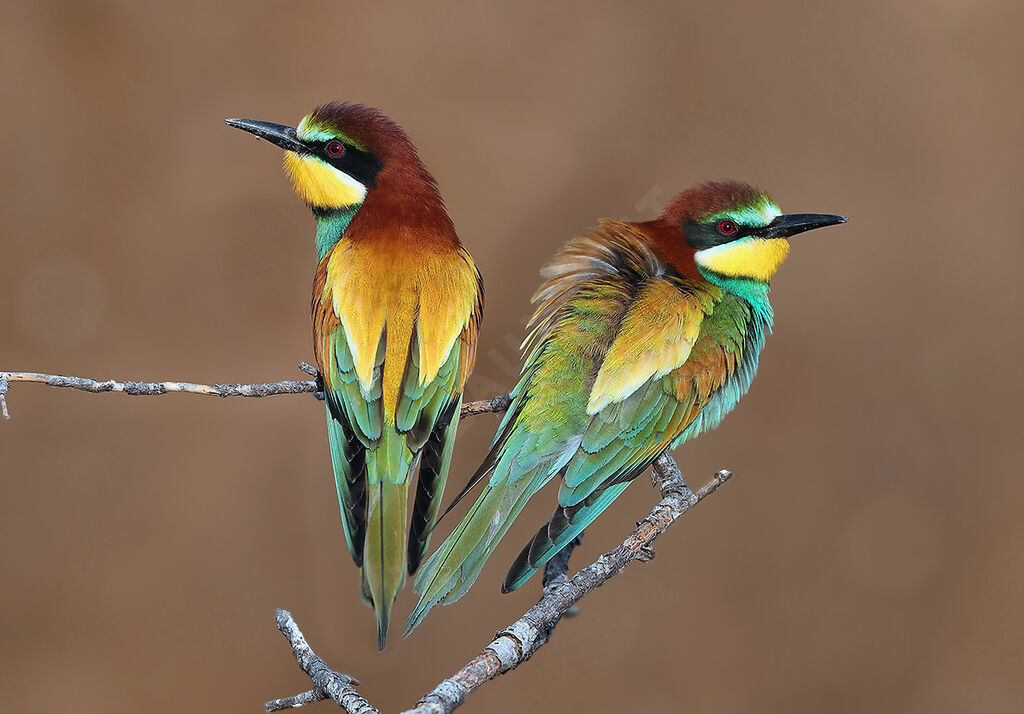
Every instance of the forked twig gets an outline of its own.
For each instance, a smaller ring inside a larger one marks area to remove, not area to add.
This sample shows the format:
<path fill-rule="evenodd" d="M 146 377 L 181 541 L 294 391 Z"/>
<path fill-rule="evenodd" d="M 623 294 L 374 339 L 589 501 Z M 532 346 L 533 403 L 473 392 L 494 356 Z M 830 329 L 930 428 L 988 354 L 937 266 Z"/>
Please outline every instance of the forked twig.
<path fill-rule="evenodd" d="M 732 476 L 729 471 L 720 471 L 696 493 L 690 490 L 672 456 L 666 451 L 654 464 L 652 479 L 660 489 L 661 499 L 623 542 L 569 578 L 565 576 L 572 544 L 552 560 L 554 564 L 544 570 L 545 589 L 540 601 L 515 622 L 497 634 L 481 653 L 454 674 L 442 681 L 405 714 L 449 714 L 462 704 L 467 696 L 486 682 L 522 664 L 547 642 L 560 619 L 569 612 L 580 599 L 597 589 L 635 560 L 646 562 L 654 556 L 650 544 L 680 517 L 713 492 Z M 359 706 L 369 707 L 351 709 L 330 691 L 325 691 L 322 681 L 310 674 L 316 686 L 311 690 L 290 698 L 266 703 L 268 711 L 280 710 L 283 701 L 291 708 L 330 697 L 349 714 L 380 713 L 350 687 L 338 686 L 337 691 L 358 697 Z M 287 632 L 302 634 L 289 613 L 278 609 L 278 624 L 295 650 L 295 642 Z M 331 677 L 352 682 L 351 678 L 333 671 L 323 665 Z M 288 632 L 281 625 L 282 614 L 287 618 Z"/>

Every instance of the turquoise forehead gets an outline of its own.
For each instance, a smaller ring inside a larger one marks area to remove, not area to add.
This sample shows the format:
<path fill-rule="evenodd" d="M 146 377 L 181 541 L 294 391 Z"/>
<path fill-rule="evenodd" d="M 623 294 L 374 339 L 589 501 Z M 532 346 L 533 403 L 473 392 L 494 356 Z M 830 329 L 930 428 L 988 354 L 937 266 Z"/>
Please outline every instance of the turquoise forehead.
<path fill-rule="evenodd" d="M 726 219 L 731 220 L 738 224 L 746 226 L 763 226 L 769 224 L 782 213 L 780 209 L 774 201 L 765 195 L 743 205 L 737 206 L 711 215 L 706 218 L 704 222 L 711 222 Z"/>
<path fill-rule="evenodd" d="M 365 147 L 359 142 L 338 129 L 317 121 L 316 121 L 311 114 L 304 117 L 299 123 L 296 129 L 296 136 L 303 141 L 324 141 L 332 139 L 337 139 L 358 149 L 365 151 Z"/>

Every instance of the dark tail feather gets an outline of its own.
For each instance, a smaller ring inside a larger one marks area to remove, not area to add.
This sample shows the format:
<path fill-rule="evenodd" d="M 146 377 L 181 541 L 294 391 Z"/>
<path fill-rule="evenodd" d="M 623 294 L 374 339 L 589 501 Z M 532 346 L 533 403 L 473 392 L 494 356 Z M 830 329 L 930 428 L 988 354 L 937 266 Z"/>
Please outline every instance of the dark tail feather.
<path fill-rule="evenodd" d="M 378 652 L 385 650 L 387 635 L 389 627 L 390 609 L 385 609 L 384 611 L 378 619 Z"/>
<path fill-rule="evenodd" d="M 408 547 L 407 568 L 410 575 L 416 572 L 428 547 L 429 539 L 440 505 L 450 465 L 458 422 L 452 417 L 459 412 L 461 403 L 461 399 L 454 401 L 440 416 L 421 453 L 417 481 L 417 488 L 410 528 Z"/>
<path fill-rule="evenodd" d="M 549 558 L 556 553 L 555 544 L 558 539 L 559 534 L 566 532 L 571 526 L 571 517 L 567 511 L 575 512 L 579 507 L 573 507 L 569 509 L 558 507 L 549 519 L 537 532 L 521 551 L 513 562 L 501 587 L 501 593 L 510 593 L 518 586 L 516 581 L 524 576 L 529 577 L 541 567 L 540 559 L 546 554 L 550 553 Z"/>
<path fill-rule="evenodd" d="M 366 520 L 366 450 L 347 421 L 340 407 L 332 408 L 329 400 L 328 407 L 327 423 L 331 457 L 346 541 L 353 560 L 358 567 L 362 567 Z"/>
<path fill-rule="evenodd" d="M 601 514 L 622 491 L 630 484 L 626 482 L 614 484 L 592 494 L 580 503 L 568 508 L 557 508 L 546 524 L 542 526 L 517 557 L 510 568 L 501 587 L 503 593 L 511 592 L 519 587 Z"/>

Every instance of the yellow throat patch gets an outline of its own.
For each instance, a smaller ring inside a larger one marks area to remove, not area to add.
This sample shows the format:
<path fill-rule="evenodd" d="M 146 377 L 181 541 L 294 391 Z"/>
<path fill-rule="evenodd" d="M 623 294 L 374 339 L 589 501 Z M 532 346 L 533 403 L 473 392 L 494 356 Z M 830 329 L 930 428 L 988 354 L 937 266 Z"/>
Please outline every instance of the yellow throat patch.
<path fill-rule="evenodd" d="M 785 238 L 763 239 L 751 236 L 696 252 L 694 258 L 698 266 L 722 275 L 733 277 L 751 278 L 767 283 L 784 261 L 790 249 L 789 241 Z"/>
<path fill-rule="evenodd" d="M 286 151 L 284 157 L 284 167 L 290 178 L 296 192 L 304 202 L 312 206 L 322 208 L 341 208 L 362 203 L 366 195 L 366 187 L 343 172 L 312 156 Z"/>

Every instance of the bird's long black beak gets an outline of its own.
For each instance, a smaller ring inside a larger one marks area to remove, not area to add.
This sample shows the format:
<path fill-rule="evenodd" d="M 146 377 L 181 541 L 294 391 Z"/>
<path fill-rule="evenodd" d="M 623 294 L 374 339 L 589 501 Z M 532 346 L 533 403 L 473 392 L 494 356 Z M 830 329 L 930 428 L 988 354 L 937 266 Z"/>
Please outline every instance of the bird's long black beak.
<path fill-rule="evenodd" d="M 272 143 L 288 151 L 299 152 L 308 151 L 307 147 L 297 138 L 295 129 L 285 125 L 248 119 L 232 118 L 226 118 L 225 123 L 230 126 L 240 129 Z"/>
<path fill-rule="evenodd" d="M 848 219 L 840 215 L 824 214 L 788 214 L 779 216 L 769 224 L 761 235 L 765 238 L 786 238 L 807 231 L 827 226 L 845 223 Z"/>

